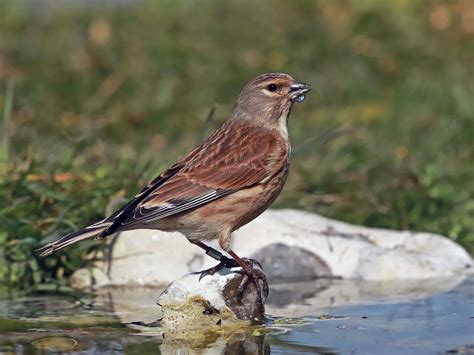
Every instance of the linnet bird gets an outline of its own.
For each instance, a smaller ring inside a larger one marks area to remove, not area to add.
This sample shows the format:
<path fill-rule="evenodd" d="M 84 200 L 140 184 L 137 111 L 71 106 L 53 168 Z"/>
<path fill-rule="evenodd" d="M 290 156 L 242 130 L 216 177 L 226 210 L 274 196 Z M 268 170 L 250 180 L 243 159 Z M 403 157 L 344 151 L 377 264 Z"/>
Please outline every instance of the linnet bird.
<path fill-rule="evenodd" d="M 185 235 L 189 241 L 205 250 L 207 254 L 220 262 L 217 266 L 203 272 L 200 277 L 211 274 L 224 267 L 240 266 L 257 288 L 262 288 L 261 280 L 264 276 L 253 267 L 251 260 L 239 257 L 231 248 L 231 233 L 251 221 L 268 208 L 281 192 L 287 178 L 290 164 L 290 144 L 288 132 L 288 119 L 294 103 L 304 101 L 306 93 L 311 90 L 309 85 L 295 80 L 289 75 L 281 73 L 268 73 L 259 76 L 248 82 L 241 92 L 230 116 L 221 127 L 183 158 L 178 161 L 145 186 L 131 201 L 108 217 L 94 224 L 69 234 L 39 249 L 40 256 L 45 256 L 79 241 L 90 238 L 101 239 L 117 232 L 138 229 L 156 229 L 164 231 L 178 231 Z M 229 259 L 216 250 L 206 245 L 203 241 L 217 239 L 220 247 L 233 258 Z M 265 297 L 269 290 L 264 289 Z"/>

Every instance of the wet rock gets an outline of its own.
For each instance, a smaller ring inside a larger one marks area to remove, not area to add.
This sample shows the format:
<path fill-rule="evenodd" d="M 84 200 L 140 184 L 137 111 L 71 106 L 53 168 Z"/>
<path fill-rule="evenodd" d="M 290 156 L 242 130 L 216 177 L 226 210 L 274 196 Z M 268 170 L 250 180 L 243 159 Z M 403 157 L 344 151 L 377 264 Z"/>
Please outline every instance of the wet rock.
<path fill-rule="evenodd" d="M 252 282 L 247 282 L 244 287 L 242 296 L 237 291 L 245 276 L 240 267 L 232 269 L 224 269 L 213 275 L 208 275 L 199 280 L 200 273 L 190 273 L 172 282 L 162 293 L 159 297 L 158 302 L 163 314 L 160 325 L 169 333 L 175 334 L 185 331 L 188 335 L 190 330 L 195 329 L 202 333 L 203 329 L 220 329 L 231 326 L 244 326 L 261 322 L 264 318 L 264 305 L 257 295 L 256 288 Z M 258 268 L 258 264 L 254 264 L 254 268 Z"/>
<path fill-rule="evenodd" d="M 308 280 L 324 276 L 371 280 L 425 279 L 465 274 L 472 269 L 472 259 L 464 249 L 451 240 L 435 234 L 370 228 L 348 224 L 310 213 L 294 210 L 270 210 L 236 232 L 232 240 L 232 249 L 242 256 L 252 257 L 262 263 L 269 280 Z M 157 231 L 138 230 L 120 233 L 111 246 L 109 262 L 99 263 L 93 274 L 96 286 L 115 285 L 163 286 L 187 273 L 211 267 L 216 262 L 204 254 L 202 250 L 191 244 L 180 233 L 168 233 Z M 74 286 L 89 284 L 76 276 Z M 95 276 L 95 271 L 103 274 Z M 90 277 L 83 273 L 82 278 Z"/>

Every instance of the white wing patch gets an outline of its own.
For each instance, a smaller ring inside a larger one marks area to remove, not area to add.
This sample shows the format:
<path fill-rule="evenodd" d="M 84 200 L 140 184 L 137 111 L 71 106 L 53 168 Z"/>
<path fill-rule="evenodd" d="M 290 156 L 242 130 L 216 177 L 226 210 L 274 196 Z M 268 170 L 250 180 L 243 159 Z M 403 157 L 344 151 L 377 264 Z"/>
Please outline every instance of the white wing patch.
<path fill-rule="evenodd" d="M 147 208 L 138 206 L 138 208 L 134 211 L 133 218 L 123 221 L 121 225 L 127 225 L 133 223 L 141 222 L 146 223 L 151 222 L 177 214 L 200 206 L 222 197 L 233 193 L 233 190 L 213 190 L 213 191 L 190 200 L 181 200 L 175 201 L 171 200 L 163 203 L 155 207 Z"/>

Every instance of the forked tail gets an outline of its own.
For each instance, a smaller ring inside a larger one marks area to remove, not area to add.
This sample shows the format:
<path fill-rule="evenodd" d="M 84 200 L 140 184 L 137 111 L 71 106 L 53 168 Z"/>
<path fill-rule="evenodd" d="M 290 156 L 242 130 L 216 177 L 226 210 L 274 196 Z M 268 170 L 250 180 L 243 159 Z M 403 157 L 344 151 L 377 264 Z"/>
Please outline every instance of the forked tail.
<path fill-rule="evenodd" d="M 110 223 L 103 223 L 101 224 L 96 224 L 85 228 L 78 231 L 73 232 L 54 241 L 36 250 L 40 256 L 44 257 L 50 255 L 54 252 L 76 243 L 83 240 L 91 238 L 99 237 L 101 233 L 107 229 L 110 225 Z"/>

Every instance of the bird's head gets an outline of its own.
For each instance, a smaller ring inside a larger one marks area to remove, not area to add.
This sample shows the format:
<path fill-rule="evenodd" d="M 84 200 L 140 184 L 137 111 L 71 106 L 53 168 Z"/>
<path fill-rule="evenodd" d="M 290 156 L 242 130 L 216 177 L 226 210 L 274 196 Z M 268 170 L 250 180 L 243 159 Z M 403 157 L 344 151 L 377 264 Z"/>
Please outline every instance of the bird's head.
<path fill-rule="evenodd" d="M 301 82 L 295 81 L 290 75 L 282 73 L 267 73 L 259 76 L 249 82 L 240 93 L 236 103 L 231 117 L 234 119 L 246 119 L 251 120 L 259 124 L 272 127 L 279 127 L 287 122 L 287 118 L 294 103 L 304 101 L 306 94 L 312 89 L 309 85 Z"/>

